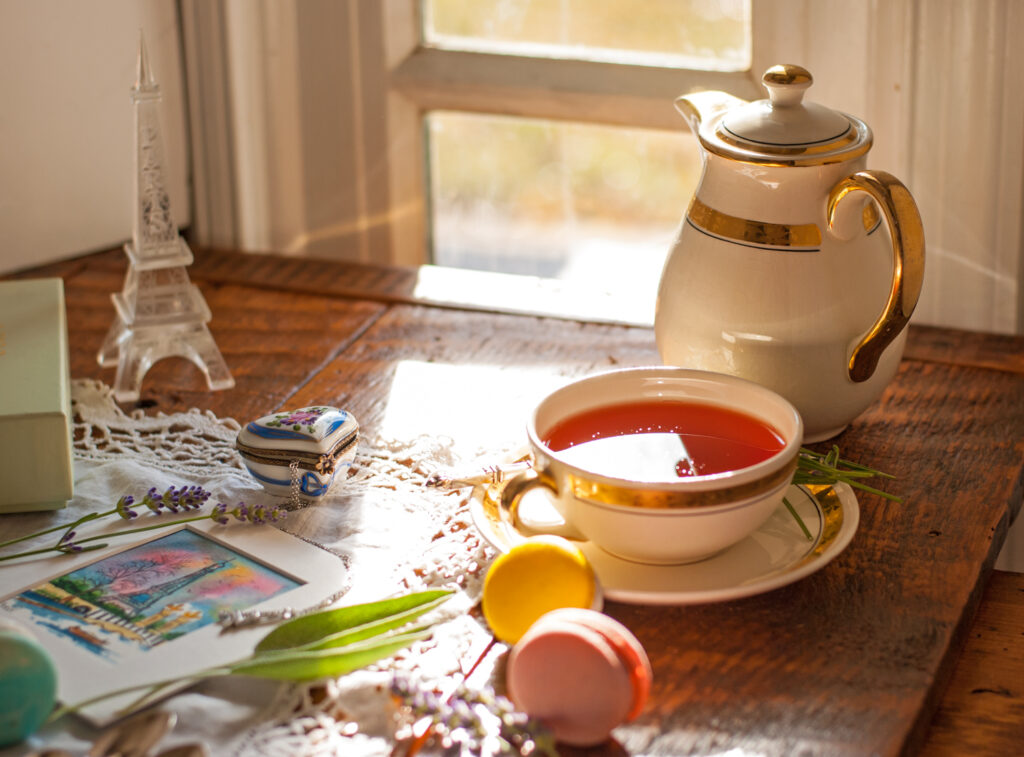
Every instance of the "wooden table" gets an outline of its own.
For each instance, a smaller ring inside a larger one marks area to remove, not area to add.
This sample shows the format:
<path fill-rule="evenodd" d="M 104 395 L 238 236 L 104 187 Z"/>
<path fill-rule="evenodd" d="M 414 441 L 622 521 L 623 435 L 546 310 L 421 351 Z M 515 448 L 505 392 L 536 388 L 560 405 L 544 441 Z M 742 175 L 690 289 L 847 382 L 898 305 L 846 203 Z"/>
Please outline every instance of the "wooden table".
<path fill-rule="evenodd" d="M 648 650 L 655 674 L 652 700 L 634 727 L 656 735 L 649 751 L 659 754 L 873 754 L 1020 754 L 1024 736 L 1024 576 L 991 570 L 1011 522 L 1021 507 L 1024 478 L 1024 338 L 912 326 L 900 372 L 881 398 L 837 440 L 845 456 L 894 473 L 903 505 L 861 494 L 861 525 L 849 549 L 823 570 L 791 586 L 745 600 L 703 606 L 659 607 L 609 603 L 605 610 L 632 629 Z M 493 311 L 516 283 L 511 279 L 410 269 L 388 269 L 220 251 L 199 251 L 189 271 L 213 310 L 211 329 L 238 384 L 233 390 L 209 393 L 198 371 L 184 360 L 162 361 L 146 375 L 140 407 L 168 412 L 197 407 L 244 420 L 280 407 L 325 403 L 349 407 L 370 432 L 448 434 L 468 448 L 507 448 L 521 436 L 524 416 L 544 385 L 538 377 L 583 375 L 611 367 L 658 363 L 651 329 Z M 95 355 L 114 315 L 109 294 L 122 288 L 127 262 L 120 251 L 110 251 L 25 272 L 19 276 L 62 275 L 66 288 L 72 375 L 113 382 L 113 370 L 100 370 Z M 421 416 L 397 418 L 397 390 L 416 368 Z M 566 312 L 566 297 L 527 282 L 516 297 L 523 311 L 553 300 Z M 467 307 L 442 304 L 451 294 L 422 294 L 424 280 L 459 281 Z M 522 292 L 533 287 L 538 298 L 524 301 Z M 611 744 L 600 753 L 622 753 Z"/>

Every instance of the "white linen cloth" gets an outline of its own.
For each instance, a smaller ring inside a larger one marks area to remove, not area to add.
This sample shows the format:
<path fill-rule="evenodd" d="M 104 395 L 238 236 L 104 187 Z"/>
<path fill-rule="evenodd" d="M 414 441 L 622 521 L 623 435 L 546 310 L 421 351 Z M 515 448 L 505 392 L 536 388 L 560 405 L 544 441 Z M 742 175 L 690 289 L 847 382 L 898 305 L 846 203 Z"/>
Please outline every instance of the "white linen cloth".
<path fill-rule="evenodd" d="M 479 598 L 484 570 L 494 553 L 473 528 L 466 505 L 466 492 L 444 492 L 422 486 L 432 471 L 454 464 L 446 441 L 426 438 L 400 445 L 362 438 L 348 480 L 338 481 L 324 500 L 292 513 L 276 527 L 334 553 L 345 566 L 346 594 L 335 606 L 379 599 L 412 590 L 436 587 L 455 588 L 456 594 L 426 619 L 436 621 L 434 635 L 382 666 L 369 668 L 313 688 L 245 678 L 214 679 L 172 697 L 160 705 L 178 714 L 178 724 L 162 746 L 204 741 L 213 755 L 379 755 L 391 752 L 393 723 L 388 687 L 396 670 L 426 682 L 448 680 L 486 649 L 491 637 L 484 624 L 469 613 Z M 284 502 L 266 493 L 245 471 L 234 448 L 239 423 L 197 410 L 170 415 L 123 414 L 108 387 L 94 380 L 73 381 L 75 496 L 65 511 L 6 516 L 0 521 L 5 539 L 73 520 L 86 513 L 111 508 L 124 493 L 139 497 L 151 487 L 199 485 L 213 494 L 204 512 L 216 502 L 274 505 Z M 0 757 L 18 757 L 45 746 L 83 754 L 99 731 L 74 717 L 66 717 L 23 744 L 0 750 Z M 0 598 L 52 576 L 39 574 L 39 561 L 29 558 L 0 565 Z M 502 646 L 492 647 L 470 682 L 482 686 L 491 676 Z M 58 534 L 50 534 L 18 545 L 25 550 L 52 545 Z M 95 558 L 88 553 L 68 558 L 68 570 Z"/>

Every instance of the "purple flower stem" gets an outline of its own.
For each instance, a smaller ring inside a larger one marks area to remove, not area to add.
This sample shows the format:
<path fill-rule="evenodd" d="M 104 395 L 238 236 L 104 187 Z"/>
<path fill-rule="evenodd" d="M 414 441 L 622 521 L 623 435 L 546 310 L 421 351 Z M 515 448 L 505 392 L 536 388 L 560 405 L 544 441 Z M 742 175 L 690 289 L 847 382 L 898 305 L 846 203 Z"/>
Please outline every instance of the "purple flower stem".
<path fill-rule="evenodd" d="M 62 530 L 70 531 L 75 529 L 85 522 L 116 513 L 116 508 L 105 512 L 88 514 L 71 523 L 58 525 L 31 533 L 27 535 L 0 542 L 0 548 L 1 548 L 46 534 Z"/>
<path fill-rule="evenodd" d="M 167 528 L 191 522 L 207 520 L 215 520 L 212 513 L 170 521 L 164 521 L 146 526 L 123 530 L 112 533 L 100 534 L 74 540 L 73 544 L 79 546 L 106 539 L 144 532 L 157 529 Z M 22 552 L 9 555 L 0 556 L 0 562 L 28 556 L 50 552 L 67 553 L 67 545 L 60 541 L 57 546 Z M 84 546 L 81 551 L 89 551 L 106 545 Z"/>
<path fill-rule="evenodd" d="M 102 534 L 75 540 L 75 544 L 83 544 L 103 539 L 108 539 L 112 537 L 117 537 L 159 529 L 172 527 L 178 525 L 187 523 L 212 519 L 210 514 L 179 519 L 172 521 L 163 521 L 159 523 L 149 525 L 130 529 L 122 530 L 109 534 Z"/>
<path fill-rule="evenodd" d="M 54 547 L 48 547 L 27 551 L 9 555 L 0 556 L 0 562 L 18 558 L 52 552 L 59 554 L 64 553 L 63 551 Z M 91 547 L 83 549 L 82 551 L 89 551 L 92 549 L 97 549 L 107 545 L 95 545 Z"/>

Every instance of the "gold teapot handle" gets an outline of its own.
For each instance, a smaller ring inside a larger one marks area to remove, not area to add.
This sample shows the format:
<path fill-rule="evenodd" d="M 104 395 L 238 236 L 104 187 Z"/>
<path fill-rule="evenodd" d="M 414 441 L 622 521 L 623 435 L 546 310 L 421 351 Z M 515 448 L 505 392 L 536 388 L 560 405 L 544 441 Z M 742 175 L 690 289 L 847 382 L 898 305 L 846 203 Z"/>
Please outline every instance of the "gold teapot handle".
<path fill-rule="evenodd" d="M 883 171 L 868 170 L 858 172 L 839 181 L 830 191 L 827 204 L 827 218 L 830 230 L 834 227 L 837 205 L 851 192 L 864 191 L 877 202 L 885 216 L 892 241 L 894 256 L 893 276 L 888 300 L 881 314 L 852 352 L 848 367 L 849 376 L 855 382 L 867 381 L 873 374 L 883 352 L 905 327 L 918 301 L 923 282 L 924 266 L 924 232 L 918 209 L 908 189 L 895 177 Z"/>

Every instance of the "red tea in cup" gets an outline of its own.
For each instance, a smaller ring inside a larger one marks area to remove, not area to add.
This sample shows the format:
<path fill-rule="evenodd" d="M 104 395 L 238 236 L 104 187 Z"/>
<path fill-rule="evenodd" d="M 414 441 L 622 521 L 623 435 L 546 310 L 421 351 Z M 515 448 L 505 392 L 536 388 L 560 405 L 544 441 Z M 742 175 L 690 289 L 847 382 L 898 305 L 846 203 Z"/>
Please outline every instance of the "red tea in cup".
<path fill-rule="evenodd" d="M 782 396 L 758 384 L 732 376 L 672 366 L 654 366 L 614 370 L 572 381 L 541 399 L 526 424 L 534 466 L 506 481 L 500 495 L 500 515 L 507 525 L 524 533 L 549 533 L 586 541 L 619 558 L 648 565 L 679 565 L 706 558 L 736 544 L 758 528 L 776 510 L 792 480 L 803 435 L 803 423 L 796 409 Z M 521 519 L 519 505 L 530 490 L 544 490 L 561 520 L 531 518 L 530 507 Z M 598 449 L 607 445 L 614 448 L 606 453 Z M 569 460 L 578 453 L 585 459 Z"/>
<path fill-rule="evenodd" d="M 712 475 L 746 468 L 768 459 L 784 448 L 785 441 L 779 432 L 766 423 L 746 413 L 713 405 L 682 401 L 640 400 L 594 408 L 569 417 L 555 424 L 542 438 L 544 444 L 566 462 L 579 468 L 612 477 L 636 481 L 669 481 L 687 477 Z"/>

